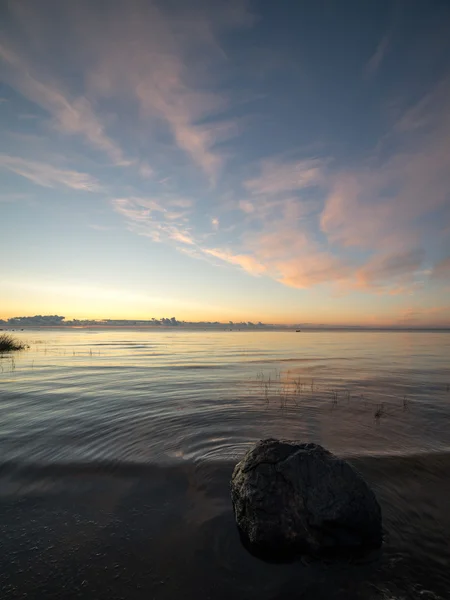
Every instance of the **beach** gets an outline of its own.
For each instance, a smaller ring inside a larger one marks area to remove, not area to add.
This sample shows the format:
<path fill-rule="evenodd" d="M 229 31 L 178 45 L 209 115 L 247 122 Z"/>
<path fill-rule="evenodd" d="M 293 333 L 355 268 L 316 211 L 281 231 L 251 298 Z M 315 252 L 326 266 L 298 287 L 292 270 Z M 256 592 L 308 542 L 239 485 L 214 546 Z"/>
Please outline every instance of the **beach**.
<path fill-rule="evenodd" d="M 450 492 L 450 455 L 427 455 L 406 458 L 370 457 L 354 460 L 353 464 L 373 487 L 382 506 L 384 523 L 384 544 L 381 551 L 359 562 L 304 560 L 288 564 L 269 564 L 251 556 L 242 546 L 234 523 L 229 494 L 229 480 L 233 465 L 219 462 L 198 468 L 190 463 L 171 467 L 98 465 L 19 470 L 12 465 L 3 468 L 1 477 L 0 528 L 2 543 L 2 567 L 0 579 L 3 598 L 153 598 L 270 599 L 296 597 L 316 599 L 448 598 L 450 551 L 448 545 L 450 522 L 447 503 Z"/>

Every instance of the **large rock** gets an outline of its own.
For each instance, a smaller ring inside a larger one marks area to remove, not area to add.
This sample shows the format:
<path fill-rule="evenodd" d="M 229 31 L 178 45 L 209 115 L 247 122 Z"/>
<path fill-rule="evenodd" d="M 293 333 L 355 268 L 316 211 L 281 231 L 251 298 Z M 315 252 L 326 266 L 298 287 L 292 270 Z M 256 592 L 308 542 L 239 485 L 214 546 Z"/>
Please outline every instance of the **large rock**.
<path fill-rule="evenodd" d="M 316 554 L 342 552 L 361 553 L 381 546 L 382 540 L 381 509 L 374 494 L 360 475 L 345 461 L 338 458 L 319 445 L 267 439 L 257 443 L 235 467 L 231 482 L 232 500 L 237 524 L 244 542 L 255 553 L 276 559 L 302 553 Z"/>

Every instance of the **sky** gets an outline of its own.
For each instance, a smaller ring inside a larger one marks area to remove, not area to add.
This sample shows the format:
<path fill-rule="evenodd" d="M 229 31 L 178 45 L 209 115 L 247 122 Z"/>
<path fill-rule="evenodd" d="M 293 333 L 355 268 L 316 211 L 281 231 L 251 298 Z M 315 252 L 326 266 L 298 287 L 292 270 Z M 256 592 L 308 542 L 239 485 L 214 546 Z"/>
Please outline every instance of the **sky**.
<path fill-rule="evenodd" d="M 4 0 L 0 14 L 0 318 L 38 314 L 59 314 L 71 318 L 128 318 L 175 317 L 179 319 L 385 326 L 450 326 L 450 4 L 445 0 L 253 0 L 79 0 L 70 3 L 57 0 Z"/>

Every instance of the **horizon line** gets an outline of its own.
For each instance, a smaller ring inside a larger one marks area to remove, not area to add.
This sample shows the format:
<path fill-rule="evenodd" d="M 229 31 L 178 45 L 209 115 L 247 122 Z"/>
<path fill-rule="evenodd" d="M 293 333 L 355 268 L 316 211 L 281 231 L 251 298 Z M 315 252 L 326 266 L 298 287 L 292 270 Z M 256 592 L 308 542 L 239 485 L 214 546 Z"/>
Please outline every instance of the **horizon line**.
<path fill-rule="evenodd" d="M 70 319 L 57 315 L 35 315 L 31 316 L 12 317 L 5 319 L 0 318 L 0 325 L 11 328 L 16 327 L 73 328 L 79 327 L 84 328 L 97 327 L 101 328 L 114 327 L 131 327 L 168 328 L 172 329 L 179 328 L 198 328 L 202 327 L 232 330 L 238 328 L 244 328 L 253 330 L 270 329 L 325 330 L 378 330 L 403 331 L 407 330 L 424 331 L 445 331 L 450 330 L 450 325 L 424 325 L 402 324 L 382 324 L 378 325 L 364 324 L 335 324 L 303 322 L 291 323 L 269 323 L 246 321 L 193 321 L 179 320 L 174 317 L 169 318 L 165 317 L 145 319 L 113 319 L 109 318 L 79 319 L 74 318 Z"/>

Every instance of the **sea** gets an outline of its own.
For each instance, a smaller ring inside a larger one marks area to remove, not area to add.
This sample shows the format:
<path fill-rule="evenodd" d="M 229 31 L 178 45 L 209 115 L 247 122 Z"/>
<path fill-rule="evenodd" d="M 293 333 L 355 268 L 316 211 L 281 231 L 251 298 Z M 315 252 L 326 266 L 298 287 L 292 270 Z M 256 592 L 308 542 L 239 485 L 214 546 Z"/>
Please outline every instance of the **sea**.
<path fill-rule="evenodd" d="M 3 546 L 0 568 L 1 598 L 252 598 L 433 599 L 450 598 L 449 551 L 450 523 L 450 331 L 352 331 L 322 330 L 284 331 L 190 330 L 174 327 L 137 329 L 79 328 L 32 329 L 10 332 L 29 346 L 26 350 L 0 356 L 0 537 Z M 351 462 L 372 485 L 382 506 L 386 539 L 381 554 L 360 564 L 331 564 L 307 560 L 287 565 L 263 563 L 242 547 L 235 527 L 229 493 L 229 481 L 233 467 L 255 441 L 270 437 L 316 442 Z"/>

